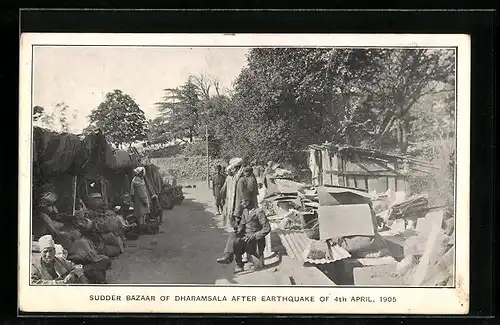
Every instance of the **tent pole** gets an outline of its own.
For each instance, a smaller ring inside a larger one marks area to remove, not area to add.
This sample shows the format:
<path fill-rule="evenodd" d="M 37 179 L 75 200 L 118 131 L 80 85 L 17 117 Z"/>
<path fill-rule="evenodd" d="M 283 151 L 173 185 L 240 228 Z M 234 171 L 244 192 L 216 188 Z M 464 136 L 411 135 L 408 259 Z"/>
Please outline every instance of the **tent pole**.
<path fill-rule="evenodd" d="M 207 184 L 210 189 L 210 169 L 209 154 L 209 150 L 208 133 L 208 125 L 206 125 L 206 149 L 207 167 Z"/>
<path fill-rule="evenodd" d="M 77 183 L 77 177 L 75 174 L 73 181 L 73 204 L 72 215 L 74 215 L 76 211 L 76 205 L 77 205 L 76 201 Z"/>

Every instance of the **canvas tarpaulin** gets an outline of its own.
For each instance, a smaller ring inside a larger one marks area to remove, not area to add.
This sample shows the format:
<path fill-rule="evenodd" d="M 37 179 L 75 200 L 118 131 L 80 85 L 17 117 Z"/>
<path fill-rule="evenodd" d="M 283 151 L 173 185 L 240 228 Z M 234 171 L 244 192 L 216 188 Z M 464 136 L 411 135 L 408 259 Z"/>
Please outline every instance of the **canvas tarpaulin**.
<path fill-rule="evenodd" d="M 163 182 L 162 175 L 161 177 L 159 166 L 158 168 L 155 164 L 145 165 L 146 175 L 149 179 L 150 185 L 152 188 L 156 193 L 156 194 L 160 193 L 163 187 Z"/>
<path fill-rule="evenodd" d="M 33 166 L 36 179 L 49 179 L 58 174 L 67 173 L 74 175 L 83 174 L 87 173 L 91 169 L 101 165 L 114 165 L 114 157 L 110 156 L 110 148 L 103 134 L 99 132 L 88 136 L 83 139 L 76 135 L 67 133 L 59 133 L 34 126 L 33 133 Z"/>
<path fill-rule="evenodd" d="M 113 157 L 109 155 L 111 148 L 107 142 L 105 136 L 100 132 L 99 132 L 86 136 L 82 141 L 82 149 L 76 158 L 75 164 L 78 164 L 80 167 L 77 174 L 82 175 L 87 174 L 93 170 L 100 169 L 108 164 L 113 163 Z"/>
<path fill-rule="evenodd" d="M 35 173 L 45 178 L 54 175 L 66 172 L 70 170 L 74 173 L 80 166 L 74 166 L 75 158 L 82 148 L 81 140 L 78 136 L 66 133 L 58 134 L 35 126 L 33 134 L 33 161 Z"/>
<path fill-rule="evenodd" d="M 101 145 L 101 153 L 102 165 L 106 168 L 112 170 L 116 170 L 117 168 L 116 159 L 114 151 L 107 141 L 104 140 L 102 144 Z"/>
<path fill-rule="evenodd" d="M 123 150 L 117 150 L 119 149 L 115 150 L 114 151 L 114 163 L 113 168 L 116 169 L 132 169 L 139 166 L 138 159 L 135 155 Z"/>
<path fill-rule="evenodd" d="M 146 185 L 151 196 L 154 195 L 159 195 L 162 189 L 163 184 L 162 183 L 162 179 L 158 167 L 154 165 L 147 165 L 145 166 L 144 167 L 146 172 L 145 173 L 145 179 Z"/>

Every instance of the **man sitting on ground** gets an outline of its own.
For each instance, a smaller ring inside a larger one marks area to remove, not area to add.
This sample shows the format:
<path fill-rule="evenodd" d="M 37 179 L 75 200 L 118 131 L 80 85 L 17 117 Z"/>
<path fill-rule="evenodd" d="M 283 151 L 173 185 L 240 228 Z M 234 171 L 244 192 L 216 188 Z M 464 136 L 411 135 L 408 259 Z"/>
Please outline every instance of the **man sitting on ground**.
<path fill-rule="evenodd" d="M 39 242 L 41 257 L 35 260 L 32 266 L 31 279 L 33 284 L 52 284 L 56 285 L 76 283 L 88 283 L 88 279 L 84 276 L 84 272 L 82 268 L 77 266 L 64 258 L 56 256 L 55 242 L 50 234 L 40 237 Z"/>

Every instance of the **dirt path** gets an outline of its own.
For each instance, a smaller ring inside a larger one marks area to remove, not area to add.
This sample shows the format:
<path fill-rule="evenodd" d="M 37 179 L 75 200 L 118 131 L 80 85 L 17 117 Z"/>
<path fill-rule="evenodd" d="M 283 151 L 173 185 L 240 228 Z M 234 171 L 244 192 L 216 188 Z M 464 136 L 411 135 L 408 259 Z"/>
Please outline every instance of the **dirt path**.
<path fill-rule="evenodd" d="M 215 261 L 220 255 L 229 234 L 217 227 L 217 221 L 214 217 L 213 208 L 210 203 L 211 199 L 208 190 L 202 191 L 194 189 L 185 189 L 186 198 L 181 205 L 176 206 L 171 210 L 164 210 L 164 222 L 158 234 L 154 235 L 144 235 L 133 241 L 127 241 L 126 251 L 114 261 L 112 267 L 108 272 L 108 283 L 141 284 L 214 284 L 219 279 L 231 279 L 234 266 L 219 265 Z M 192 194 L 196 194 L 196 200 Z"/>

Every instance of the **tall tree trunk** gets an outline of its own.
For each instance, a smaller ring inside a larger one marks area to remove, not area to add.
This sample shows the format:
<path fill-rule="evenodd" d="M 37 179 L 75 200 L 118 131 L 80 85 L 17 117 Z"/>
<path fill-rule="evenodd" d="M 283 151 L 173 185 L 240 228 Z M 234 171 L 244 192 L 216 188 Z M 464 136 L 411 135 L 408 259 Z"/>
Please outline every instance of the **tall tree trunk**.
<path fill-rule="evenodd" d="M 401 136 L 401 140 L 399 144 L 401 153 L 405 154 L 407 152 L 408 144 L 407 135 L 408 131 L 407 129 L 407 125 L 404 120 L 401 120 L 400 127 Z"/>
<path fill-rule="evenodd" d="M 398 94 L 398 103 L 399 103 L 397 112 L 398 126 L 398 144 L 400 152 L 404 155 L 407 151 L 408 144 L 407 135 L 408 131 L 407 128 L 407 124 L 405 118 L 407 110 L 405 110 L 406 104 L 405 106 L 404 94 Z"/>
<path fill-rule="evenodd" d="M 397 142 L 399 149 L 400 153 L 404 154 L 407 152 L 408 144 L 407 133 L 408 135 L 407 124 L 404 120 L 402 116 L 400 114 L 400 116 L 397 120 Z"/>

